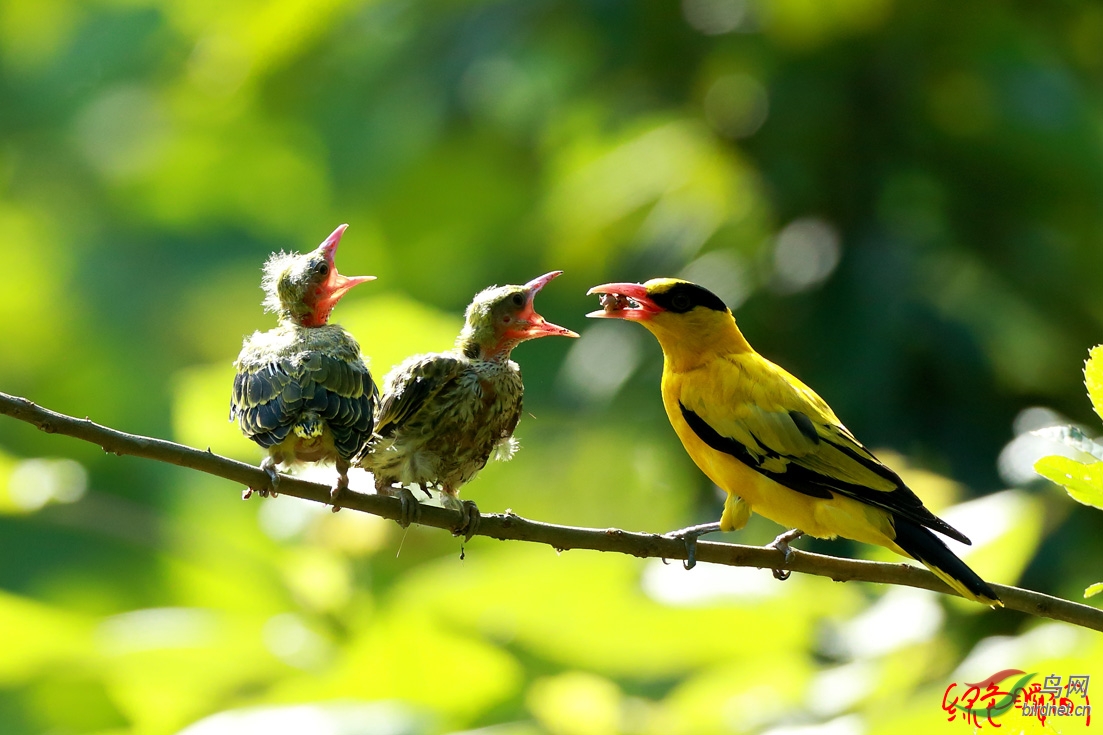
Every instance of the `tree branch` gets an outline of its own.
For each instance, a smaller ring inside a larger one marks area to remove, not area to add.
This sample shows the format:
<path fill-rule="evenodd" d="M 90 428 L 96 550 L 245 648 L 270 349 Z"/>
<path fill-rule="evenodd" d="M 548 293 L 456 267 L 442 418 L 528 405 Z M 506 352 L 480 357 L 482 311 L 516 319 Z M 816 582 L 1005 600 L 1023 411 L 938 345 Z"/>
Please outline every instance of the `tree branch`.
<path fill-rule="evenodd" d="M 37 426 L 43 432 L 63 434 L 97 444 L 111 454 L 143 457 L 194 469 L 254 488 L 269 488 L 270 478 L 258 467 L 165 440 L 124 433 L 92 422 L 47 410 L 24 398 L 0 393 L 0 413 Z M 793 550 L 787 561 L 782 552 L 766 548 L 714 542 L 698 542 L 697 560 L 726 565 L 788 570 L 828 577 L 836 581 L 860 581 L 909 586 L 951 595 L 957 594 L 926 569 L 909 565 L 845 559 Z M 618 529 L 594 529 L 547 524 L 510 514 L 483 514 L 477 534 L 493 538 L 546 544 L 559 550 L 584 549 L 627 554 L 643 558 L 686 559 L 685 545 L 679 540 L 655 534 L 629 532 Z M 1008 609 L 1103 631 L 1103 611 L 1086 605 L 1016 587 L 992 584 Z M 393 520 L 400 518 L 400 504 L 396 498 L 345 491 L 339 498 L 341 506 Z M 325 504 L 330 503 L 330 487 L 282 475 L 278 492 Z M 449 530 L 458 526 L 462 517 L 457 511 L 426 505 L 422 509 L 420 524 Z"/>

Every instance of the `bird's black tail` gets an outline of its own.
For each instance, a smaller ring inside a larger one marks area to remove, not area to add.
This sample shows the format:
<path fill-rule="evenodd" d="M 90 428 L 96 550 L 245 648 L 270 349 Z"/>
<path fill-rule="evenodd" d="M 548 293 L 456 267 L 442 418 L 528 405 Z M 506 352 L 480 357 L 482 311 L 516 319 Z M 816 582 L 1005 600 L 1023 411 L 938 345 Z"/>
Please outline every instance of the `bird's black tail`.
<path fill-rule="evenodd" d="M 906 553 L 921 562 L 940 578 L 965 597 L 992 606 L 1002 606 L 1002 602 L 994 590 L 947 547 L 945 543 L 930 530 L 908 519 L 895 515 L 893 519 L 896 532 L 895 542 Z"/>

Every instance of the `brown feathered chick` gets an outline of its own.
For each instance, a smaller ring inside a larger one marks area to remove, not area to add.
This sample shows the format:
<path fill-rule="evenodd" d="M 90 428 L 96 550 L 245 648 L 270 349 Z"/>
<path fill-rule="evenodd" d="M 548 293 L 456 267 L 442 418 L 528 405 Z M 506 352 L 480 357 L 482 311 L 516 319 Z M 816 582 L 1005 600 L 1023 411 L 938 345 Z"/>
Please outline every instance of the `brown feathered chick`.
<path fill-rule="evenodd" d="M 306 462 L 334 461 L 340 477 L 332 492 L 334 497 L 348 485 L 347 471 L 351 461 L 362 449 L 371 435 L 378 392 L 355 339 L 340 326 L 326 323 L 334 306 L 352 287 L 375 278 L 371 276 L 346 277 L 338 272 L 333 257 L 347 225 L 342 224 L 315 250 L 307 254 L 275 252 L 264 265 L 262 285 L 266 310 L 277 313 L 279 326 L 246 338 L 237 360 L 229 420 L 237 420 L 244 435 L 269 451 L 261 466 L 271 477 L 273 492 L 278 484 L 277 466 Z"/>
<path fill-rule="evenodd" d="M 466 311 L 465 325 L 452 351 L 412 356 L 391 370 L 385 378 L 373 437 L 359 464 L 374 474 L 377 493 L 397 495 L 403 503 L 403 526 L 417 520 L 421 508 L 406 486 L 414 483 L 429 495 L 428 487 L 438 485 L 445 505 L 462 511 L 464 520 L 453 532 L 470 538 L 477 528 L 479 516 L 476 504 L 457 500 L 458 489 L 473 478 L 493 455 L 508 460 L 517 448 L 513 435 L 521 414 L 524 389 L 519 366 L 510 359 L 512 349 L 525 340 L 554 335 L 577 337 L 575 332 L 550 323 L 534 311 L 533 297 L 561 271 L 552 272 L 524 284 L 488 288 L 476 295 Z"/>

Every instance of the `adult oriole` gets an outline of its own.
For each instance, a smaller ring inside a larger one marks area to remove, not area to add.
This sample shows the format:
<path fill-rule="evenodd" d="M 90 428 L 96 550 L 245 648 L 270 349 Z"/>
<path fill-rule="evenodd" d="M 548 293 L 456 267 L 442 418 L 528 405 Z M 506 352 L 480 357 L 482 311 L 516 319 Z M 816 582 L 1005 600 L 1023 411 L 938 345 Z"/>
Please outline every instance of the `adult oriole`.
<path fill-rule="evenodd" d="M 720 522 L 707 529 L 730 531 L 742 528 L 754 511 L 795 531 L 778 537 L 781 548 L 802 532 L 825 539 L 840 536 L 885 547 L 918 560 L 964 597 L 994 606 L 1002 604 L 996 593 L 931 531 L 935 531 L 967 544 L 971 542 L 962 534 L 931 513 L 894 472 L 882 463 L 841 423 L 827 403 L 795 377 L 757 353 L 744 338 L 725 302 L 706 289 L 680 279 L 660 278 L 643 284 L 613 283 L 593 287 L 588 293 L 602 295 L 603 308 L 587 316 L 638 321 L 657 337 L 664 355 L 662 394 L 667 415 L 681 441 L 699 468 L 728 494 Z"/>

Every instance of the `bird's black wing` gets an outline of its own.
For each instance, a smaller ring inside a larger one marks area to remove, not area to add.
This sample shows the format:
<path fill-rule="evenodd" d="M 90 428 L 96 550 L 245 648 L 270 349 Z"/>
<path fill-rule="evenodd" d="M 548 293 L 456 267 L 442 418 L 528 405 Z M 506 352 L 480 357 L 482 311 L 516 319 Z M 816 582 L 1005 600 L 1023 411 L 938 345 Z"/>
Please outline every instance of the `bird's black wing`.
<path fill-rule="evenodd" d="M 968 538 L 930 512 L 897 474 L 878 460 L 843 428 L 836 426 L 820 430 L 808 415 L 799 411 L 750 411 L 738 421 L 729 422 L 732 436 L 720 432 L 701 416 L 679 402 L 682 417 L 697 436 L 712 449 L 731 455 L 747 466 L 783 486 L 809 496 L 828 499 L 837 493 L 883 509 L 968 544 Z"/>

